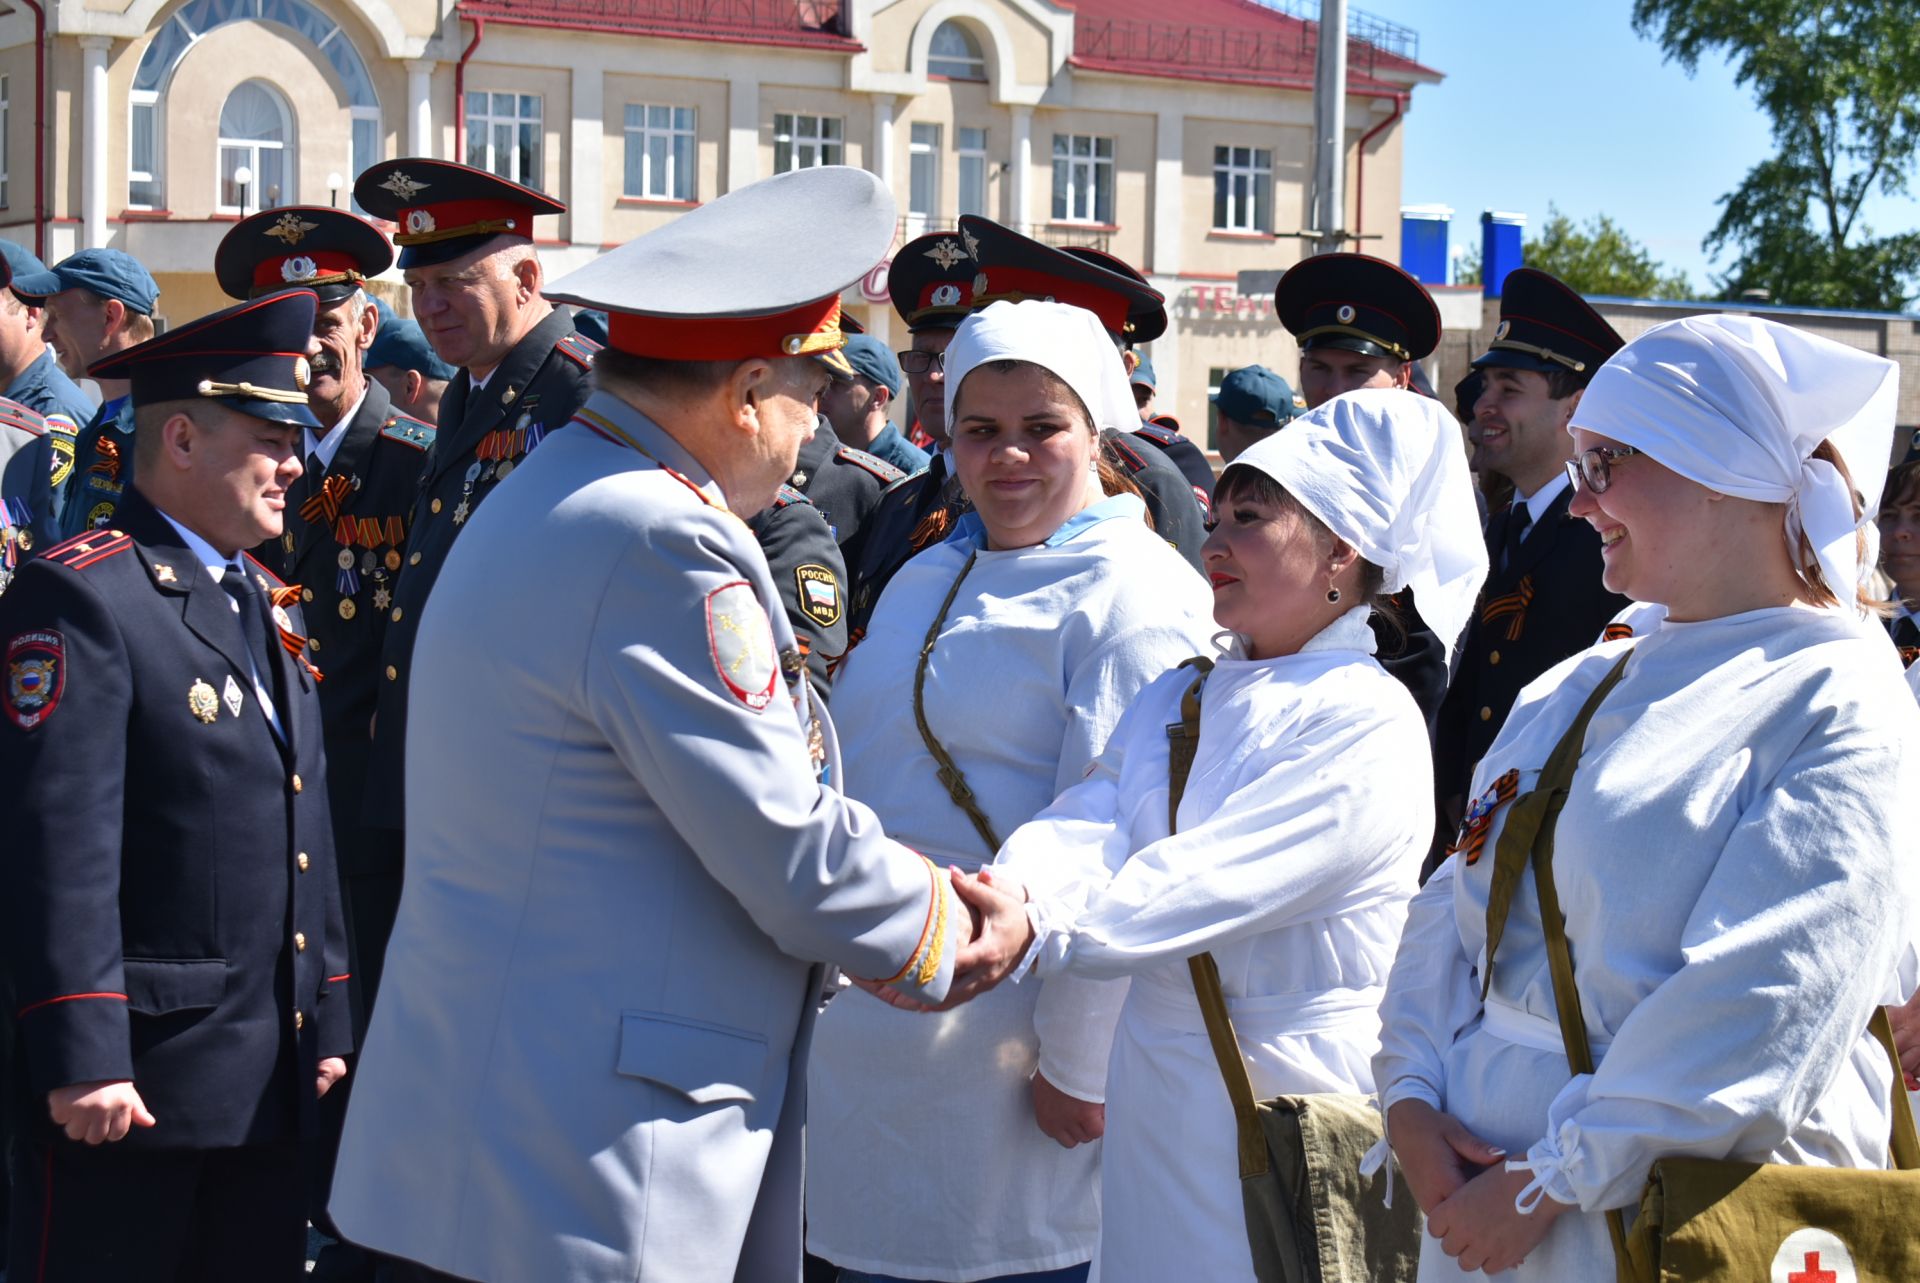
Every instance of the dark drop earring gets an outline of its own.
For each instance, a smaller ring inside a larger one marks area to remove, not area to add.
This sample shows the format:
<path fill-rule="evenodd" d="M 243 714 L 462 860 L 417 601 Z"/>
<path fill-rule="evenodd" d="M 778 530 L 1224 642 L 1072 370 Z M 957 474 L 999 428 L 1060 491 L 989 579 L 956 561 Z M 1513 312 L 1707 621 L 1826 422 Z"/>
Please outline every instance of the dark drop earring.
<path fill-rule="evenodd" d="M 1330 587 L 1327 593 L 1327 601 L 1331 604 L 1338 603 L 1342 597 L 1339 588 Z"/>

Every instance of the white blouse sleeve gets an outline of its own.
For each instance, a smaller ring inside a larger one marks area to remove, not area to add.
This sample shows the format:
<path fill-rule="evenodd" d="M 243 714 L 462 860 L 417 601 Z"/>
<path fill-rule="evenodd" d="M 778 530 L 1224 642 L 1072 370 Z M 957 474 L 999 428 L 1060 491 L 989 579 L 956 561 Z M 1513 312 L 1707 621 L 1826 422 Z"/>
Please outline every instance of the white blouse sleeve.
<path fill-rule="evenodd" d="M 1378 764 L 1367 743 L 1378 722 L 1327 718 L 1303 726 L 1272 750 L 1250 753 L 1241 765 L 1245 775 L 1204 820 L 1126 856 L 1106 885 L 1094 890 L 1074 914 L 1040 912 L 1050 931 L 1040 954 L 1043 975 L 1065 971 L 1092 978 L 1123 976 L 1161 962 L 1178 960 L 1230 941 L 1333 913 L 1375 893 L 1363 884 L 1399 846 L 1385 829 L 1405 822 L 1381 802 Z"/>
<path fill-rule="evenodd" d="M 1372 1063 L 1383 1111 L 1402 1099 L 1418 1099 L 1440 1110 L 1445 1108 L 1445 1056 L 1457 1037 L 1482 1009 L 1471 960 L 1466 957 L 1456 920 L 1454 878 L 1457 857 L 1444 861 L 1413 899 L 1380 1009 L 1382 1024 L 1380 1049 Z"/>
<path fill-rule="evenodd" d="M 1689 918 L 1681 943 L 1682 966 L 1641 1000 L 1623 1022 L 1594 1074 L 1575 1077 L 1549 1107 L 1547 1136 L 1530 1148 L 1525 1164 L 1547 1195 L 1592 1212 L 1636 1201 L 1651 1163 L 1660 1156 L 1761 1156 L 1778 1149 L 1848 1066 L 1908 939 L 1906 880 L 1896 862 L 1914 858 L 1910 833 L 1894 811 L 1912 797 L 1913 762 L 1901 763 L 1903 745 L 1859 730 L 1841 737 L 1817 733 L 1797 751 L 1734 830 Z"/>

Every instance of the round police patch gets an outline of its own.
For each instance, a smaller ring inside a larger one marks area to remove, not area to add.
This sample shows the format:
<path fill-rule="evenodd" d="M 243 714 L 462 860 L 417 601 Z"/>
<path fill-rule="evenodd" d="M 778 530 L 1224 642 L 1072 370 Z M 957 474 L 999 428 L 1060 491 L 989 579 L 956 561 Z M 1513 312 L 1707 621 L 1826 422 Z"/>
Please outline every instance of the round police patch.
<path fill-rule="evenodd" d="M 64 638 L 58 631 L 42 630 L 20 634 L 9 643 L 7 654 L 6 712 L 20 729 L 31 730 L 49 717 L 56 708 L 64 688 Z"/>
<path fill-rule="evenodd" d="M 762 710 L 772 701 L 778 673 L 771 624 L 751 586 L 746 581 L 734 581 L 709 592 L 706 601 L 707 626 L 711 655 L 722 686 L 730 696 L 754 711 Z"/>

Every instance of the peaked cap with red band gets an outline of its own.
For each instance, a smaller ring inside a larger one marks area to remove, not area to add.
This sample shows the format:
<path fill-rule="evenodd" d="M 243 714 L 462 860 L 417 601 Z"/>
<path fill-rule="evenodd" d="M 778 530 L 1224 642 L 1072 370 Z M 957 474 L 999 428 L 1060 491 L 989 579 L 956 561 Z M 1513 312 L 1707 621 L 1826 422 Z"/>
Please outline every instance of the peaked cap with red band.
<path fill-rule="evenodd" d="M 973 301 L 976 311 L 996 301 L 1053 300 L 1090 310 L 1117 342 L 1145 342 L 1165 331 L 1164 296 L 1124 263 L 1096 251 L 1058 248 L 1033 240 L 991 220 L 965 214 L 958 220 L 961 239 L 978 264 Z"/>
<path fill-rule="evenodd" d="M 394 243 L 401 247 L 398 264 L 402 268 L 429 266 L 459 258 L 502 234 L 532 240 L 536 216 L 565 213 L 566 205 L 533 189 L 469 166 L 425 158 L 401 158 L 376 164 L 359 175 L 354 184 L 354 198 L 370 215 L 396 224 Z"/>
<path fill-rule="evenodd" d="M 607 311 L 609 349 L 654 359 L 696 361 L 835 354 L 827 363 L 851 375 L 838 350 L 845 343 L 840 323 L 840 293 L 879 263 L 894 237 L 897 213 L 894 199 L 878 178 L 862 169 L 827 165 L 779 175 L 730 192 L 552 282 L 543 292 L 549 300 Z"/>
<path fill-rule="evenodd" d="M 1343 349 L 1405 362 L 1423 359 L 1437 347 L 1441 333 L 1440 315 L 1430 295 L 1417 280 L 1390 262 L 1367 255 L 1340 252 L 1317 255 L 1303 260 L 1283 274 L 1275 289 L 1275 309 L 1284 327 L 1293 334 L 1302 351 L 1318 347 Z"/>
<path fill-rule="evenodd" d="M 348 298 L 365 280 L 386 270 L 393 262 L 393 248 L 379 228 L 352 213 L 327 207 L 289 206 L 263 211 L 236 223 L 221 240 L 213 266 L 219 285 L 231 297 L 244 300 L 290 288 L 314 290 L 323 309 Z"/>
<path fill-rule="evenodd" d="M 950 231 L 921 236 L 903 245 L 893 253 L 888 272 L 889 300 L 910 331 L 956 328 L 973 310 L 974 281 L 980 269 L 957 232 Z"/>

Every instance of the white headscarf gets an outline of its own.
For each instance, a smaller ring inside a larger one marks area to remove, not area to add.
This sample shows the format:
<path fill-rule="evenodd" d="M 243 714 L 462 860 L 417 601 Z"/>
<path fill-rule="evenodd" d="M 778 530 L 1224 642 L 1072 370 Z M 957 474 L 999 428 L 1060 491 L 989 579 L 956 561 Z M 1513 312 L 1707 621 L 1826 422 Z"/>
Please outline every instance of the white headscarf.
<path fill-rule="evenodd" d="M 1437 401 L 1400 389 L 1365 389 L 1333 398 L 1246 450 L 1232 465 L 1254 468 L 1278 482 L 1324 525 L 1383 571 L 1386 592 L 1412 588 L 1418 612 L 1444 646 L 1448 657 L 1469 620 L 1489 565 L 1459 426 Z"/>
<path fill-rule="evenodd" d="M 1075 392 L 1092 416 L 1096 429 L 1136 430 L 1141 423 L 1121 355 L 1093 312 L 1052 301 L 1019 301 L 998 301 L 962 321 L 944 356 L 946 416 L 950 434 L 957 429 L 956 401 L 967 375 L 981 364 L 1011 358 L 1041 366 L 1056 375 Z"/>
<path fill-rule="evenodd" d="M 1895 362 L 1794 328 L 1754 317 L 1703 315 L 1662 323 L 1633 340 L 1597 371 L 1569 425 L 1631 446 L 1683 477 L 1728 496 L 1787 505 L 1785 536 L 1798 563 L 1798 536 L 1803 530 L 1816 553 L 1820 575 L 1844 606 L 1852 606 L 1856 588 L 1877 561 L 1876 513 L 1892 443 L 1899 373 Z M 1822 440 L 1831 440 L 1862 495 L 1863 517 L 1856 521 L 1848 486 L 1831 464 L 1808 457 Z M 1867 556 L 1861 560 L 1855 538 L 1862 529 L 1867 535 Z"/>

